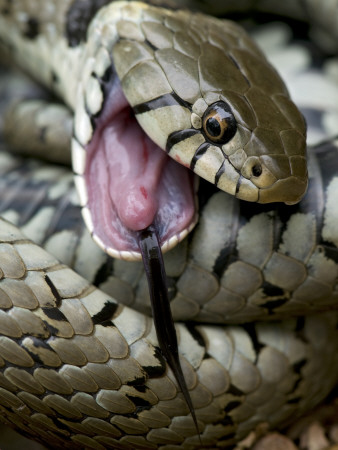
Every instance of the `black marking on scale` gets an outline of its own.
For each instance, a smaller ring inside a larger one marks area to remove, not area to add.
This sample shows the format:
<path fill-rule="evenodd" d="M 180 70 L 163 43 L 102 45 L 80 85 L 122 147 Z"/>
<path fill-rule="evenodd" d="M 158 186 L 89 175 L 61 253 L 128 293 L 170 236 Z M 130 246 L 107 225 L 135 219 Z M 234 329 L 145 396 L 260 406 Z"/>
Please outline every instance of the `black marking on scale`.
<path fill-rule="evenodd" d="M 304 357 L 303 359 L 293 364 L 293 369 L 295 373 L 300 374 L 301 374 L 301 372 L 302 368 L 306 365 L 307 361 Z"/>
<path fill-rule="evenodd" d="M 134 396 L 127 394 L 126 397 L 133 402 L 133 403 L 136 407 L 140 407 L 143 409 L 148 409 L 152 408 L 153 405 L 150 402 L 143 398 L 142 397 Z"/>
<path fill-rule="evenodd" d="M 24 36 L 28 39 L 33 40 L 39 35 L 40 29 L 39 22 L 36 18 L 32 17 L 29 17 L 26 23 L 26 28 L 24 32 Z"/>
<path fill-rule="evenodd" d="M 145 393 L 149 392 L 149 388 L 144 384 L 146 381 L 144 377 L 140 377 L 139 380 L 145 380 L 140 383 L 142 384 L 139 384 L 135 383 L 133 386 L 134 390 L 141 393 Z M 138 379 L 135 379 L 136 382 Z"/>
<path fill-rule="evenodd" d="M 49 350 L 53 352 L 53 351 L 49 344 L 45 341 L 38 338 L 34 336 L 32 336 L 31 335 L 30 340 L 32 343 L 34 348 L 43 348 Z"/>
<path fill-rule="evenodd" d="M 238 253 L 236 245 L 237 238 L 240 225 L 239 204 L 233 198 L 232 207 L 232 219 L 230 231 L 230 235 L 224 244 L 224 247 L 220 249 L 220 250 L 214 261 L 215 261 L 212 269 L 215 274 L 221 279 L 223 275 L 226 270 L 230 265 L 238 260 Z"/>
<path fill-rule="evenodd" d="M 154 51 L 158 50 L 158 47 L 157 47 L 147 39 L 145 39 L 144 43 L 148 46 Z"/>
<path fill-rule="evenodd" d="M 107 281 L 110 276 L 114 273 L 114 262 L 115 260 L 111 257 L 107 255 L 107 257 L 103 264 L 100 266 L 96 272 L 95 279 L 94 277 L 93 283 L 95 286 L 99 286 L 103 283 Z"/>
<path fill-rule="evenodd" d="M 321 142 L 311 147 L 311 152 L 315 153 L 317 157 L 318 163 L 322 172 L 324 173 L 329 172 L 328 179 L 330 180 L 338 174 L 336 169 L 338 164 L 337 162 L 338 148 L 338 134 L 330 139 Z"/>
<path fill-rule="evenodd" d="M 48 130 L 47 126 L 43 126 L 39 129 L 39 133 L 38 138 L 41 143 L 46 143 L 46 135 Z"/>
<path fill-rule="evenodd" d="M 289 393 L 289 395 L 296 392 L 297 389 L 303 378 L 302 375 L 302 370 L 305 365 L 306 367 L 307 360 L 304 358 L 292 364 L 292 368 L 295 374 L 299 375 L 298 376 L 295 381 L 292 388 Z M 291 403 L 295 400 L 291 399 L 287 402 L 290 403 Z"/>
<path fill-rule="evenodd" d="M 234 426 L 235 424 L 231 416 L 229 415 L 226 416 L 221 420 L 217 423 L 224 425 L 222 426 L 227 426 L 231 425 Z"/>
<path fill-rule="evenodd" d="M 5 16 L 10 14 L 11 10 L 11 5 L 10 0 L 7 0 L 7 5 L 4 5 L 1 10 L 1 14 Z"/>
<path fill-rule="evenodd" d="M 297 318 L 297 320 L 295 330 L 297 332 L 298 338 L 302 332 L 303 333 L 303 332 L 305 325 L 305 317 L 303 316 L 301 316 Z M 301 339 L 303 339 L 303 334 L 301 335 Z M 304 342 L 307 342 L 307 340 L 304 340 Z"/>
<path fill-rule="evenodd" d="M 69 189 L 65 195 L 59 199 L 52 200 L 45 203 L 46 205 L 50 204 L 55 205 L 54 213 L 49 222 L 48 228 L 46 229 L 44 237 L 40 244 L 44 245 L 53 234 L 59 232 L 59 231 L 70 230 L 74 233 L 78 243 L 79 242 L 85 228 L 80 212 L 81 208 L 77 205 L 74 205 L 72 201 L 73 189 L 71 183 L 69 183 Z"/>
<path fill-rule="evenodd" d="M 25 349 L 37 365 L 42 365 L 43 367 L 44 363 L 38 354 L 30 350 L 26 347 Z M 49 348 L 53 353 L 54 351 Z M 29 339 L 32 340 L 32 338 Z M 33 375 L 33 374 L 34 373 L 30 374 Z M 34 343 L 33 344 L 35 347 Z"/>
<path fill-rule="evenodd" d="M 146 388 L 145 384 L 147 380 L 147 378 L 145 374 L 144 376 L 140 376 L 136 377 L 133 379 L 125 382 L 126 385 L 134 387 L 134 389 L 138 390 L 143 387 L 144 389 Z M 145 392 L 145 391 L 146 390 L 142 391 Z"/>
<path fill-rule="evenodd" d="M 232 384 L 230 384 L 229 389 L 228 387 L 227 393 L 229 393 L 235 396 L 241 397 L 245 395 L 244 392 Z M 229 408 L 231 403 L 237 403 L 237 401 L 233 401 L 235 402 L 231 402 L 226 406 L 225 410 L 229 411 L 230 410 Z"/>
<path fill-rule="evenodd" d="M 218 442 L 225 442 L 230 440 L 233 441 L 233 440 L 236 436 L 236 434 L 237 433 L 228 431 L 225 434 L 218 438 Z M 231 450 L 231 447 L 227 446 L 227 449 L 230 450 Z M 236 447 L 237 446 L 233 446 L 232 449 L 235 449 Z"/>
<path fill-rule="evenodd" d="M 189 409 L 198 434 L 200 437 L 197 420 L 189 391 L 186 384 L 179 358 L 177 337 L 171 312 L 167 292 L 166 274 L 158 237 L 155 229 L 151 225 L 146 229 L 139 232 L 139 243 L 146 275 L 147 277 L 153 315 L 156 332 L 160 348 L 169 366 L 173 372 L 176 380 L 182 392 Z"/>
<path fill-rule="evenodd" d="M 92 320 L 95 325 L 99 324 L 102 325 L 102 324 L 107 322 L 107 321 L 111 322 L 118 307 L 118 304 L 109 300 L 107 300 L 104 305 L 102 309 L 92 317 Z"/>
<path fill-rule="evenodd" d="M 285 298 L 275 299 L 267 301 L 267 302 L 260 305 L 262 308 L 266 308 L 268 311 L 269 315 L 271 315 L 275 314 L 274 308 L 275 309 L 281 306 L 282 306 L 286 303 L 287 303 L 289 299 L 286 296 Z"/>
<path fill-rule="evenodd" d="M 254 202 L 239 201 L 240 213 L 239 211 L 240 225 L 243 226 L 255 216 L 262 214 L 265 214 L 271 224 L 272 234 L 272 247 L 276 252 L 280 245 L 282 236 L 287 227 L 288 222 L 292 215 L 299 211 L 299 204 L 295 205 L 286 205 L 283 203 L 273 203 L 261 204 Z M 268 226 L 267 232 L 271 229 Z"/>
<path fill-rule="evenodd" d="M 202 335 L 196 327 L 196 323 L 191 322 L 187 322 L 189 323 L 186 323 L 186 328 L 187 328 L 191 335 L 198 344 L 200 346 L 206 349 L 206 343 Z"/>
<path fill-rule="evenodd" d="M 284 298 L 285 294 L 284 290 L 281 288 L 270 283 L 265 281 L 262 286 L 263 292 L 266 296 L 272 298 L 270 297 L 279 298 Z"/>
<path fill-rule="evenodd" d="M 255 363 L 257 363 L 259 354 L 261 350 L 265 347 L 265 344 L 262 344 L 259 340 L 259 339 L 256 328 L 254 323 L 247 323 L 249 324 L 244 324 L 243 327 L 250 337 L 256 354 L 256 358 Z"/>
<path fill-rule="evenodd" d="M 240 401 L 232 400 L 234 401 L 230 401 L 225 407 L 224 410 L 225 412 L 229 412 L 236 408 L 242 404 Z M 227 391 L 231 393 L 233 392 Z M 241 396 L 243 395 L 245 394 L 241 394 Z"/>
<path fill-rule="evenodd" d="M 214 264 L 212 268 L 213 273 L 218 276 L 219 279 L 221 279 L 224 273 L 229 266 L 237 261 L 238 257 L 236 249 L 236 236 L 233 232 L 230 238 L 221 249 L 218 254 L 214 260 Z"/>
<path fill-rule="evenodd" d="M 33 344 L 32 347 L 28 348 L 26 347 L 25 349 L 36 363 L 40 365 L 44 365 L 44 362 L 40 357 L 38 353 L 38 349 L 44 349 L 48 351 L 53 354 L 54 354 L 54 350 L 44 341 L 35 337 L 36 336 L 31 336 L 29 341 Z M 35 347 L 36 351 L 35 353 L 34 349 Z"/>
<path fill-rule="evenodd" d="M 50 288 L 52 293 L 56 300 L 56 306 L 60 306 L 62 301 L 62 299 L 57 289 L 52 281 L 48 275 L 46 273 L 45 278 L 45 280 L 48 285 Z"/>
<path fill-rule="evenodd" d="M 142 367 L 143 371 L 147 373 L 147 374 L 150 378 L 154 378 L 160 377 L 165 374 L 166 370 L 166 362 L 164 358 L 160 348 L 155 346 L 154 348 L 154 352 L 153 357 L 157 360 L 158 364 L 159 365 L 144 366 Z"/>
<path fill-rule="evenodd" d="M 102 76 L 99 76 L 97 73 L 93 72 L 92 71 L 91 76 L 97 80 L 102 88 L 106 90 L 106 85 L 112 80 L 113 76 L 117 77 L 117 74 L 114 66 L 112 62 L 111 65 L 108 66 Z"/>
<path fill-rule="evenodd" d="M 111 2 L 111 0 L 74 0 L 66 14 L 65 36 L 67 40 L 70 47 L 74 47 L 78 46 L 81 42 L 86 41 L 87 31 L 89 25 L 91 21 L 94 16 L 102 7 Z"/>
<path fill-rule="evenodd" d="M 29 162 L 25 162 L 20 167 L 16 167 L 1 174 L 0 186 L 6 193 L 5 198 L 1 201 L 0 208 L 0 213 L 10 208 L 19 213 L 19 220 L 17 226 L 21 226 L 30 220 L 41 207 L 42 205 L 48 197 L 48 191 L 50 184 L 48 181 L 44 180 L 35 181 L 32 175 L 33 166 Z M 17 177 L 11 177 L 11 173 L 16 170 Z"/>
<path fill-rule="evenodd" d="M 317 248 L 319 252 L 323 252 L 325 256 L 325 257 L 330 259 L 336 263 L 338 263 L 338 249 L 331 243 L 323 241 L 323 243 Z"/>
<path fill-rule="evenodd" d="M 328 188 L 330 184 L 337 176 L 338 161 L 337 163 L 338 148 L 333 139 L 329 139 L 311 147 L 309 152 L 309 164 L 311 168 L 307 192 L 300 204 L 300 212 L 314 214 L 316 218 L 316 239 L 318 243 L 335 248 L 332 244 L 323 240 L 323 235 L 322 230 L 324 223 L 326 205 L 328 198 Z"/>
<path fill-rule="evenodd" d="M 64 315 L 57 307 L 42 307 L 41 309 L 48 318 L 54 321 L 61 322 L 68 322 L 67 318 Z"/>
<path fill-rule="evenodd" d="M 287 403 L 290 404 L 298 404 L 302 398 L 303 397 L 299 396 L 288 400 Z M 301 380 L 300 378 L 299 383 Z"/>
<path fill-rule="evenodd" d="M 108 84 L 113 78 L 114 76 L 117 80 L 117 74 L 115 68 L 116 67 L 112 64 L 108 66 L 101 78 L 99 77 L 94 73 L 94 75 L 96 75 L 98 80 L 100 80 L 101 84 Z"/>
<path fill-rule="evenodd" d="M 191 104 L 185 101 L 178 96 L 175 92 L 171 92 L 160 96 L 153 99 L 136 105 L 132 107 L 135 114 L 140 114 L 161 108 L 171 106 L 179 105 L 191 110 Z"/>
<path fill-rule="evenodd" d="M 67 229 L 74 230 L 77 236 L 81 235 L 84 227 L 82 218 L 79 213 L 79 207 L 71 202 L 72 194 L 72 181 L 67 179 L 67 184 L 69 188 L 67 195 L 59 198 L 51 198 L 49 195 L 49 190 L 55 183 L 64 178 L 63 172 L 49 180 L 35 180 L 33 174 L 37 164 L 23 160 L 18 160 L 18 164 L 9 170 L 1 171 L 0 183 L 0 187 L 6 194 L 5 198 L 0 202 L 0 213 L 9 209 L 17 211 L 19 219 L 18 226 L 22 226 L 34 217 L 39 210 L 44 207 L 49 207 L 54 210 L 48 227 L 45 231 L 41 243 L 44 244 L 53 233 Z M 16 177 L 10 175 L 16 171 Z M 43 164 L 38 167 L 45 167 Z"/>
<path fill-rule="evenodd" d="M 51 76 L 52 84 L 55 85 L 53 84 L 58 84 L 60 80 L 59 79 L 58 75 L 56 74 L 54 70 L 51 71 Z"/>

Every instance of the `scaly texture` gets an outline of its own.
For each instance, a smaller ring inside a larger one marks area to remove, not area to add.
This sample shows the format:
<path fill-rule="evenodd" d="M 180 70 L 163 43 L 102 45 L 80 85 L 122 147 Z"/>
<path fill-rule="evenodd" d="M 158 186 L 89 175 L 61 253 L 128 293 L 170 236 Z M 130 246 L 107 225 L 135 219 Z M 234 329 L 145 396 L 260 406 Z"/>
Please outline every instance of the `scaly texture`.
<path fill-rule="evenodd" d="M 154 448 L 178 443 L 185 448 L 193 448 L 199 444 L 187 407 L 176 387 L 175 382 L 157 348 L 156 336 L 150 319 L 117 303 L 106 295 L 90 286 L 87 282 L 23 236 L 16 228 L 2 220 L 0 240 L 1 268 L 0 363 L 2 367 L 0 392 L 2 421 L 13 424 L 26 434 L 47 443 L 53 438 L 53 447 L 128 448 Z M 267 422 L 273 427 L 295 413 L 299 415 L 317 403 L 334 385 L 338 373 L 336 315 L 331 313 L 269 324 L 260 323 L 245 327 L 177 326 L 183 368 L 201 430 L 201 436 L 204 447 L 213 447 L 219 442 L 230 444 L 242 438 L 258 423 Z"/>
<path fill-rule="evenodd" d="M 157 343 L 150 319 L 119 304 L 106 294 L 101 293 L 31 242 L 10 224 L 0 221 L 1 287 L 0 347 L 2 420 L 15 425 L 28 435 L 57 447 L 84 448 L 170 448 L 180 445 L 184 448 L 199 447 L 199 442 L 185 404 L 172 376 L 156 347 Z M 230 322 L 252 320 L 262 316 L 284 317 L 287 312 L 297 313 L 335 307 L 337 267 L 336 263 L 335 200 L 336 178 L 334 172 L 336 149 L 333 144 L 324 150 L 325 157 L 311 158 L 311 169 L 314 179 L 309 189 L 316 195 L 306 198 L 297 208 L 282 207 L 276 212 L 243 205 L 221 193 L 205 197 L 201 220 L 189 247 L 185 241 L 173 255 L 168 254 L 175 298 L 173 305 L 177 317 L 219 321 L 221 317 Z M 177 327 L 184 370 L 201 429 L 203 446 L 229 445 L 245 436 L 257 424 L 266 421 L 273 427 L 307 410 L 323 398 L 337 380 L 337 315 L 333 312 L 275 323 L 220 327 L 193 325 Z M 62 180 L 57 183 L 61 171 L 33 164 L 35 172 L 22 168 L 21 189 L 28 193 L 28 186 L 42 189 L 31 205 L 23 198 L 8 197 L 1 211 L 31 231 L 36 223 L 46 234 L 37 238 L 55 249 L 65 236 L 74 236 L 64 210 L 79 211 L 69 187 L 70 176 L 61 169 Z M 127 262 L 114 263 L 113 289 L 128 302 L 144 298 L 144 277 L 137 262 L 126 272 Z M 2 183 L 8 187 L 14 167 L 20 171 L 20 162 L 4 153 L 1 157 Z M 70 105 L 74 91 L 63 92 L 62 81 L 59 88 Z M 228 261 L 225 242 L 238 253 Z M 59 234 L 58 226 L 63 220 L 65 234 Z M 228 217 L 230 211 L 241 211 L 242 215 Z M 84 234 L 83 251 L 87 245 L 88 235 Z M 37 211 L 43 196 L 47 203 Z M 182 313 L 178 307 L 180 303 L 186 305 Z M 106 258 L 98 253 L 101 262 Z M 87 259 L 93 255 L 87 250 Z M 69 250 L 68 259 L 74 259 Z"/>

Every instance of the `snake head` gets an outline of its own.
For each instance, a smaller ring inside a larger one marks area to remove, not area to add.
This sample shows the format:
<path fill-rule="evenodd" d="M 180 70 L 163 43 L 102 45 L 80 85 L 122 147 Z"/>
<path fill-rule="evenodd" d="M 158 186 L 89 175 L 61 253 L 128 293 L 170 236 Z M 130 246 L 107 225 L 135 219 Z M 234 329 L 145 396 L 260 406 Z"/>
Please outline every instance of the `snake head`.
<path fill-rule="evenodd" d="M 88 32 L 87 65 L 83 71 L 75 120 L 73 147 L 74 170 L 84 219 L 95 241 L 111 256 L 128 259 L 141 259 L 137 234 L 151 225 L 156 227 L 162 251 L 169 250 L 185 237 L 197 222 L 196 193 L 193 172 L 240 199 L 262 203 L 273 202 L 295 203 L 300 200 L 307 187 L 307 174 L 305 154 L 305 124 L 302 116 L 290 99 L 284 83 L 243 29 L 233 23 L 183 11 L 171 11 L 137 2 L 112 2 L 98 13 Z"/>
<path fill-rule="evenodd" d="M 152 140 L 178 162 L 191 169 L 198 175 L 214 184 L 220 189 L 243 200 L 263 203 L 274 202 L 297 203 L 305 193 L 307 185 L 306 146 L 306 127 L 303 117 L 291 100 L 285 85 L 275 70 L 242 28 L 229 21 L 222 21 L 199 14 L 162 12 L 157 12 L 156 21 L 147 20 L 144 16 L 136 21 L 138 32 L 137 40 L 129 37 L 135 33 L 134 23 L 121 20 L 118 25 L 122 32 L 113 50 L 113 59 L 125 95 L 133 109 L 140 125 Z"/>

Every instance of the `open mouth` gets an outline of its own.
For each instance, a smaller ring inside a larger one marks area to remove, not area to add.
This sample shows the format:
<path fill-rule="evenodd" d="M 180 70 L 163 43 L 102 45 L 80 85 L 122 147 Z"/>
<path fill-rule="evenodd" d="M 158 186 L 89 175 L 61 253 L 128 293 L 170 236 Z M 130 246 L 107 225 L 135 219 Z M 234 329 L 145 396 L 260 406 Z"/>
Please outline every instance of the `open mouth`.
<path fill-rule="evenodd" d="M 152 224 L 156 228 L 162 250 L 165 251 L 171 248 L 184 238 L 193 227 L 197 220 L 194 179 L 193 173 L 173 160 L 148 137 L 139 125 L 122 91 L 120 84 L 117 80 L 113 84 L 101 115 L 97 120 L 94 135 L 87 147 L 86 169 L 84 174 L 87 190 L 88 206 L 93 226 L 93 237 L 109 255 L 126 259 L 141 259 L 138 238 L 139 232 Z"/>

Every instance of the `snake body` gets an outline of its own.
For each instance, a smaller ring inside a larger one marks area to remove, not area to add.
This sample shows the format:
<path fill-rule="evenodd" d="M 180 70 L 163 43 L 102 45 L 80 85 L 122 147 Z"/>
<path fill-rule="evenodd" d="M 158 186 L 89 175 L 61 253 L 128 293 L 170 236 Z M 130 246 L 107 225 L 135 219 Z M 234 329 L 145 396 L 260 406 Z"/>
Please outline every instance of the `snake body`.
<path fill-rule="evenodd" d="M 2 153 L 0 166 L 2 186 L 7 186 L 7 198 L 0 206 L 2 215 L 21 226 L 65 262 L 72 262 L 78 272 L 109 292 L 103 293 L 28 239 L 13 225 L 2 218 L 0 224 L 0 302 L 0 387 L 1 420 L 19 429 L 28 436 L 56 447 L 80 448 L 196 448 L 201 445 L 186 405 L 160 352 L 151 319 L 142 313 L 149 313 L 149 302 L 142 268 L 138 262 L 112 261 L 92 244 L 80 221 L 80 208 L 71 189 L 69 173 L 62 169 L 52 169 L 35 163 L 25 164 L 12 156 Z M 166 255 L 166 264 L 175 319 L 209 322 L 247 323 L 243 326 L 222 325 L 177 324 L 182 366 L 198 420 L 203 448 L 232 445 L 261 423 L 267 422 L 273 428 L 303 413 L 322 400 L 336 382 L 338 373 L 336 296 L 337 264 L 336 201 L 336 147 L 333 142 L 309 156 L 310 192 L 299 205 L 272 207 L 240 202 L 235 198 L 208 188 L 203 182 L 200 190 L 201 218 L 192 236 Z M 81 205 L 86 212 L 88 201 L 82 186 L 84 160 L 81 154 L 93 135 L 95 114 L 103 108 L 93 74 L 102 81 L 108 66 L 105 47 L 117 41 L 125 49 L 124 36 L 134 34 L 140 43 L 136 25 L 147 12 L 147 40 L 160 39 L 157 49 L 171 39 L 159 24 L 162 11 L 122 1 L 118 12 L 115 1 L 101 9 L 103 2 L 91 2 L 97 13 L 90 26 L 90 40 L 83 44 L 83 31 L 64 36 L 69 11 L 76 12 L 76 2 L 14 2 L 0 4 L 3 17 L 0 28 L 4 40 L 24 66 L 57 93 L 76 112 L 73 148 Z M 162 91 L 153 98 L 166 97 L 173 105 L 161 107 L 167 121 L 171 107 L 186 122 L 188 102 L 196 106 L 189 114 L 189 130 L 193 129 L 191 117 L 198 122 L 198 104 L 193 91 L 184 88 L 183 106 L 173 102 L 171 92 Z M 304 188 L 304 123 L 296 111 L 293 135 L 298 137 L 300 155 L 292 155 Z M 17 184 L 8 192 L 14 170 L 22 173 L 20 190 L 36 189 L 43 193 L 31 204 L 16 198 Z M 212 160 L 219 153 L 217 145 L 205 147 L 195 162 L 196 172 L 202 174 L 203 158 Z M 228 152 L 244 172 L 242 132 Z M 295 109 L 277 78 L 271 85 L 283 91 L 283 104 L 289 113 Z M 59 243 L 66 238 L 70 243 L 76 234 L 84 237 L 63 254 Z M 102 266 L 97 277 L 84 261 L 89 256 Z M 295 318 L 267 323 L 252 322 L 263 318 L 279 320 L 293 314 Z M 187 136 L 202 147 L 201 133 L 194 132 Z M 147 110 L 143 105 L 144 123 L 154 114 L 148 103 Z M 132 106 L 144 104 L 138 97 L 148 91 L 149 86 L 132 101 Z M 76 95 L 82 88 L 86 104 L 77 102 Z M 232 92 L 232 105 L 241 102 L 239 95 Z M 257 162 L 257 155 L 249 155 L 248 167 Z M 194 159 L 196 146 L 193 142 L 189 163 Z M 234 33 L 241 33 L 235 25 L 227 24 Z M 211 104 L 221 98 L 216 89 Z M 248 178 L 244 177 L 238 188 L 240 193 Z M 118 74 L 128 87 L 135 85 Z M 257 75 L 247 72 L 250 83 Z M 282 151 L 276 160 L 288 158 Z M 207 19 L 216 27 L 216 19 Z M 261 132 L 262 143 L 268 137 Z M 205 179 L 216 179 L 214 173 Z M 36 58 L 40 58 L 38 74 Z"/>

